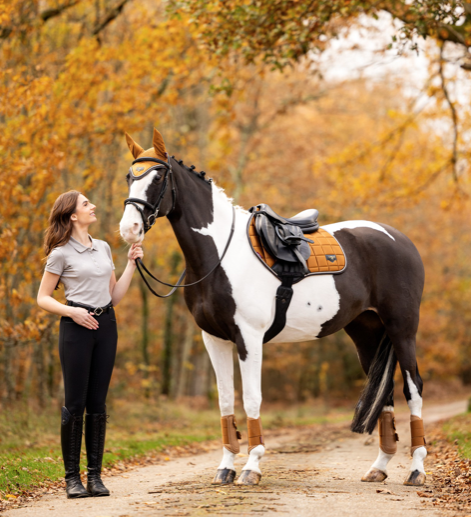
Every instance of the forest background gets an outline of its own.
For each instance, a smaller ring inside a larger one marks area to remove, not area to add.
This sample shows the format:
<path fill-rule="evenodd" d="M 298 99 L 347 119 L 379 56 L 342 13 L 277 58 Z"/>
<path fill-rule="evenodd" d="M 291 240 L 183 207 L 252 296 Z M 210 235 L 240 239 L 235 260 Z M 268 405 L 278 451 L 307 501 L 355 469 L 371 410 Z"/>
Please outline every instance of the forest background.
<path fill-rule="evenodd" d="M 153 126 L 161 131 L 171 154 L 205 171 L 245 209 L 264 201 L 286 217 L 309 207 L 319 208 L 321 225 L 348 219 L 367 219 L 393 225 L 413 240 L 425 261 L 426 279 L 418 338 L 419 367 L 424 380 L 471 384 L 471 261 L 469 156 L 470 152 L 469 4 L 457 2 L 298 2 L 188 1 L 176 4 L 157 0 L 1 0 L 0 5 L 0 190 L 0 404 L 4 410 L 23 403 L 35 408 L 60 407 L 63 393 L 57 343 L 58 318 L 39 309 L 35 301 L 44 266 L 43 237 L 52 203 L 61 192 L 77 188 L 97 205 L 98 222 L 91 229 L 93 237 L 110 242 L 118 276 L 125 266 L 127 248 L 117 232 L 127 188 L 125 177 L 132 158 L 123 139 L 125 130 L 144 148 L 150 148 Z M 143 401 L 155 405 L 166 399 L 214 405 L 217 395 L 215 380 L 199 333 L 179 293 L 167 301 L 152 298 L 136 274 L 128 294 L 118 308 L 119 350 L 109 398 L 111 407 L 117 400 Z M 264 401 L 292 404 L 319 398 L 328 402 L 357 396 L 364 379 L 351 340 L 343 332 L 318 341 L 264 347 L 263 392 Z M 185 265 L 167 220 L 159 220 L 145 240 L 145 263 L 160 277 L 174 281 Z"/>

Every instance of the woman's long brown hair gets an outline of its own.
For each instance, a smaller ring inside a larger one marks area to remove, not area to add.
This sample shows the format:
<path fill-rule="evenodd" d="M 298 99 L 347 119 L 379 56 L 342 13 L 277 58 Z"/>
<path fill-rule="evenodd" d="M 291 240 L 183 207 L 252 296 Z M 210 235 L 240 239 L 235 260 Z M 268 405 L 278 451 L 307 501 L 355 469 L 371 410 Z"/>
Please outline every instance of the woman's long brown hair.
<path fill-rule="evenodd" d="M 53 249 L 59 246 L 65 245 L 70 239 L 73 227 L 71 216 L 76 211 L 77 202 L 80 192 L 72 190 L 60 195 L 56 200 L 50 213 L 48 223 L 49 225 L 45 233 L 44 246 L 46 256 L 47 258 Z"/>

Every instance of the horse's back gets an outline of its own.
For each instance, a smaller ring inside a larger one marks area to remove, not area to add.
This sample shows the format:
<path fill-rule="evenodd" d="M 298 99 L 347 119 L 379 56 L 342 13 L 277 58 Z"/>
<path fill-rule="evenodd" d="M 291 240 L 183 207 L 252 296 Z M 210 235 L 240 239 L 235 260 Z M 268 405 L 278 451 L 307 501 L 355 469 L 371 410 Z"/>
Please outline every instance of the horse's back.
<path fill-rule="evenodd" d="M 403 287 L 406 283 L 415 290 L 421 297 L 424 281 L 424 269 L 422 260 L 416 246 L 408 237 L 398 230 L 388 225 L 369 221 L 346 221 L 323 226 L 325 230 L 335 236 L 343 248 L 347 258 L 346 277 L 352 274 L 369 279 L 374 279 L 377 286 L 392 282 L 399 282 Z"/>

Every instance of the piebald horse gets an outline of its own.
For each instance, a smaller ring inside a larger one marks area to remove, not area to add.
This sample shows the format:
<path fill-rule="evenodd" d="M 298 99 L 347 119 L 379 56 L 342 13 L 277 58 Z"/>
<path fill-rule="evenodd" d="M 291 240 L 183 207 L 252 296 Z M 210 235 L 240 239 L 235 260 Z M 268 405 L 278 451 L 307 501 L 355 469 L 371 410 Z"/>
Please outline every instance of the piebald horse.
<path fill-rule="evenodd" d="M 265 451 L 260 415 L 263 336 L 274 320 L 275 294 L 281 281 L 260 262 L 252 250 L 247 237 L 247 225 L 251 214 L 233 203 L 216 184 L 167 154 L 162 135 L 154 129 L 153 147 L 145 151 L 126 134 L 128 146 L 135 160 L 127 176 L 129 194 L 120 224 L 121 237 L 128 243 L 142 242 L 146 233 L 159 217 L 168 217 L 186 261 L 186 280 L 184 294 L 187 305 L 202 333 L 204 342 L 216 374 L 223 436 L 223 456 L 213 482 L 217 484 L 232 483 L 235 478 L 234 459 L 239 450 L 239 437 L 234 416 L 233 345 L 237 348 L 243 386 L 243 403 L 247 418 L 249 457 L 237 480 L 237 484 L 258 484 L 261 477 L 260 463 Z M 349 263 L 343 273 L 309 276 L 293 286 L 294 293 L 287 314 L 285 327 L 270 343 L 306 341 L 323 337 L 344 329 L 354 342 L 361 365 L 369 378 L 356 409 L 351 430 L 370 433 L 379 422 L 380 447 L 378 457 L 361 481 L 378 482 L 387 478 L 387 466 L 397 449 L 393 401 L 394 372 L 398 361 L 404 380 L 404 392 L 411 414 L 412 463 L 404 485 L 423 485 L 425 481 L 424 461 L 426 453 L 422 416 L 422 382 L 416 362 L 416 336 L 419 320 L 419 310 L 424 283 L 424 268 L 417 249 L 407 237 L 390 226 L 362 220 L 352 220 L 327 225 L 322 228 L 335 237 L 342 246 Z"/>

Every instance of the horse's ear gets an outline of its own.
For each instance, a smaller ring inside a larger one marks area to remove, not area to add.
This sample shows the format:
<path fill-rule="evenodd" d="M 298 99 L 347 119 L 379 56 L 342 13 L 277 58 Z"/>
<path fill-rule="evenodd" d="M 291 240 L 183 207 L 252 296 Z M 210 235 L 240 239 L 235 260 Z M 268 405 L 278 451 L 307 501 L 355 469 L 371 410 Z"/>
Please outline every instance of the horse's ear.
<path fill-rule="evenodd" d="M 141 154 L 144 152 L 144 149 L 138 144 L 126 133 L 125 134 L 127 143 L 130 150 L 132 154 L 135 159 Z"/>
<path fill-rule="evenodd" d="M 156 154 L 158 158 L 163 160 L 167 160 L 167 153 L 162 135 L 160 133 L 157 129 L 154 128 L 153 137 L 153 146 Z"/>

